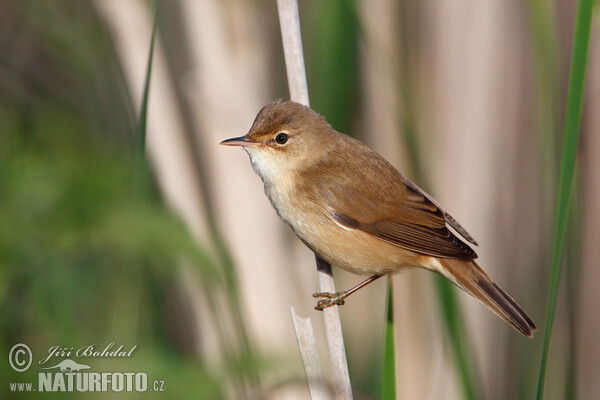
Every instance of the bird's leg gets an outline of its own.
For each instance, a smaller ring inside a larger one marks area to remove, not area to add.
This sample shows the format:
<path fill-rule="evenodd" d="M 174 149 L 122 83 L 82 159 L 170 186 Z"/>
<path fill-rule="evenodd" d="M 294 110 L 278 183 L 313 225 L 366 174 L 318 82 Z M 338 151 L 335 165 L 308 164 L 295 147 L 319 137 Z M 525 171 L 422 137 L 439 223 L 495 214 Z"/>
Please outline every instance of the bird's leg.
<path fill-rule="evenodd" d="M 353 293 L 365 286 L 381 277 L 383 275 L 373 275 L 367 279 L 352 288 L 348 290 L 334 293 L 324 292 L 318 293 L 314 293 L 312 297 L 319 298 L 324 298 L 319 300 L 314 309 L 322 311 L 326 308 L 336 305 L 341 306 L 345 304 L 345 299 Z"/>

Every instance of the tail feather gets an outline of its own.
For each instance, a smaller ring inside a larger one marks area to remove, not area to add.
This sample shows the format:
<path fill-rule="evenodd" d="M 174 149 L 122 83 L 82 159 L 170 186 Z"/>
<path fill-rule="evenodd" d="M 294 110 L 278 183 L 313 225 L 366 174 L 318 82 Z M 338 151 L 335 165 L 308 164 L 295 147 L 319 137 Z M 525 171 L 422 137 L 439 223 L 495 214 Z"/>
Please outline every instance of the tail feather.
<path fill-rule="evenodd" d="M 528 337 L 533 337 L 533 332 L 537 329 L 534 323 L 521 307 L 505 292 L 489 278 L 489 276 L 473 261 L 466 261 L 450 259 L 444 259 L 441 264 L 444 269 L 442 273 L 460 287 L 475 297 L 487 306 L 488 308 L 522 334 Z"/>

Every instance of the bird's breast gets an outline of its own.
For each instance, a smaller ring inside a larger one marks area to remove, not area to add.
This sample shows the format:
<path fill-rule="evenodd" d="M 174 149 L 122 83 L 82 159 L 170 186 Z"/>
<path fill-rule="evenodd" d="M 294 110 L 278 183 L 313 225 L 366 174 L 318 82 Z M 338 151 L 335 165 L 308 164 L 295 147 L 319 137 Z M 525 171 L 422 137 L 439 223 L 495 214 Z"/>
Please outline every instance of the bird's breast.
<path fill-rule="evenodd" d="M 357 274 L 381 274 L 398 271 L 406 267 L 416 266 L 420 264 L 416 253 L 394 246 L 357 229 L 352 229 L 336 223 L 332 216 L 332 209 L 320 196 L 314 186 L 298 184 L 307 178 L 290 168 L 283 168 L 281 164 L 267 153 L 248 149 L 253 167 L 263 181 L 265 193 L 281 219 L 287 223 L 293 231 L 309 248 L 331 264 Z"/>
<path fill-rule="evenodd" d="M 406 267 L 415 266 L 419 264 L 416 253 L 391 245 L 361 231 L 340 225 L 331 216 L 331 209 L 319 199 L 301 192 L 294 186 L 283 186 L 280 182 L 276 184 L 265 185 L 265 192 L 270 200 L 278 215 L 290 226 L 293 231 L 309 248 L 331 264 L 357 274 L 381 274 L 398 271 Z"/>
<path fill-rule="evenodd" d="M 302 238 L 307 232 L 311 217 L 311 205 L 304 202 L 299 198 L 293 179 L 281 179 L 271 182 L 264 180 L 265 193 L 281 219 L 291 226 L 295 233 Z"/>

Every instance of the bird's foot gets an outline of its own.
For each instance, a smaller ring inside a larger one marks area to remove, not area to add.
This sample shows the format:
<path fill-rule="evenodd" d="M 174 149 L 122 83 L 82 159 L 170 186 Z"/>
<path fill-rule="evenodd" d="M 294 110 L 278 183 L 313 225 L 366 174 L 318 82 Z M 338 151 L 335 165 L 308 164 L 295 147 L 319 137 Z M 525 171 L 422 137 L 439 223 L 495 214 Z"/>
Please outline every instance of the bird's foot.
<path fill-rule="evenodd" d="M 341 306 L 345 304 L 345 299 L 348 295 L 347 291 L 343 291 L 339 292 L 333 293 L 326 292 L 314 293 L 312 297 L 319 298 L 324 298 L 319 300 L 317 304 L 314 308 L 317 310 L 321 311 L 326 308 L 331 307 L 335 305 Z"/>

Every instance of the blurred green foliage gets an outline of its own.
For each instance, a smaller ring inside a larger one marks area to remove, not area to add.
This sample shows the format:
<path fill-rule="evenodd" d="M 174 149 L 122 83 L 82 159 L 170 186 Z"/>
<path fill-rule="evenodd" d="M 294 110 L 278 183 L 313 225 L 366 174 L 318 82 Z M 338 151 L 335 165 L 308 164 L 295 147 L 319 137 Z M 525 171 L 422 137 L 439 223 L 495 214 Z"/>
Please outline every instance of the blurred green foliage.
<path fill-rule="evenodd" d="M 357 112 L 360 86 L 359 67 L 359 56 L 358 45 L 360 28 L 355 1 L 338 1 L 314 2 L 310 4 L 314 9 L 307 8 L 308 13 L 307 18 L 303 21 L 304 33 L 307 39 L 306 65 L 311 107 L 323 115 L 327 115 L 327 120 L 336 130 L 352 135 L 354 132 L 353 125 L 355 121 L 352 117 Z"/>
<path fill-rule="evenodd" d="M 3 3 L 0 63 L 0 229 L 0 344 L 5 353 L 16 343 L 27 343 L 34 353 L 34 365 L 23 375 L 13 371 L 7 362 L 0 363 L 0 388 L 8 389 L 8 382 L 37 381 L 38 362 L 55 345 L 77 348 L 92 344 L 102 348 L 113 342 L 126 348 L 137 347 L 131 359 L 97 359 L 90 363 L 96 371 L 144 371 L 150 378 L 163 380 L 168 398 L 220 398 L 224 396 L 224 386 L 231 376 L 247 374 L 248 362 L 237 360 L 233 349 L 222 368 L 209 370 L 190 333 L 194 328 L 178 293 L 181 288 L 180 266 L 182 260 L 197 269 L 207 289 L 205 294 L 208 298 L 224 284 L 216 262 L 191 237 L 182 223 L 166 209 L 156 188 L 151 183 L 141 188 L 144 201 L 140 200 L 136 178 L 135 118 L 110 36 L 89 3 L 70 1 L 55 7 L 51 1 Z M 110 394 L 79 393 L 71 396 L 108 398 Z M 28 398 L 30 394 L 10 393 L 13 398 Z M 133 395 L 145 399 L 148 393 Z M 62 397 L 60 392 L 46 396 Z M 222 376 L 223 370 L 234 373 Z"/>

